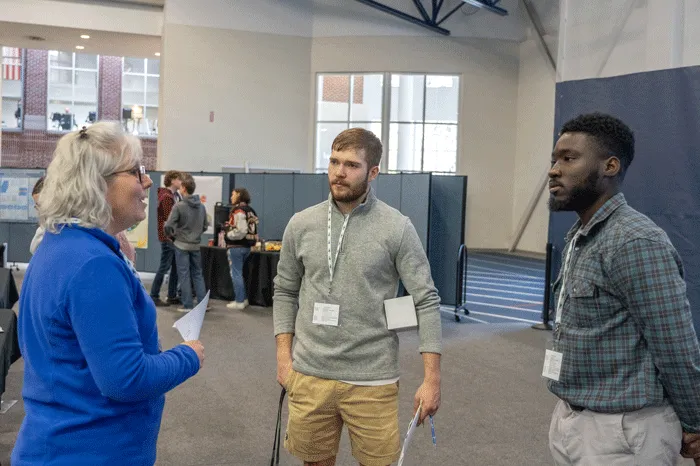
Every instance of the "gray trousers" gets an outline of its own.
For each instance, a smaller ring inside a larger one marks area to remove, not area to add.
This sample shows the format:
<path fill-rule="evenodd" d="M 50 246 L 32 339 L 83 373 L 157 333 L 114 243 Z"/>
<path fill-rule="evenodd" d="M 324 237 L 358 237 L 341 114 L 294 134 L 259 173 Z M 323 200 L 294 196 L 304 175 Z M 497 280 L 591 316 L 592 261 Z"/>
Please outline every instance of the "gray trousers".
<path fill-rule="evenodd" d="M 680 455 L 682 440 L 682 428 L 674 409 L 668 404 L 662 406 L 645 408 L 637 411 L 619 414 L 609 414 L 593 412 L 588 410 L 574 411 L 565 401 L 559 400 L 552 415 L 549 434 L 550 450 L 556 465 L 596 466 L 673 466 L 684 463 Z"/>

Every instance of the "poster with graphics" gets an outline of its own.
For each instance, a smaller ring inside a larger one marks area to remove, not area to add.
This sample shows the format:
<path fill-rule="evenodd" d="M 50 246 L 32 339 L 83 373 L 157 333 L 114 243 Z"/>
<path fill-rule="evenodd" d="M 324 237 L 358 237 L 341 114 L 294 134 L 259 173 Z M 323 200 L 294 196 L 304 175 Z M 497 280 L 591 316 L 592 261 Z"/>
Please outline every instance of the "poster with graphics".
<path fill-rule="evenodd" d="M 145 211 L 146 215 L 146 219 L 126 230 L 125 235 L 134 248 L 141 249 L 148 249 L 148 231 L 149 209 L 148 203 L 149 201 L 148 196 L 144 201 L 146 205 Z"/>
<path fill-rule="evenodd" d="M 7 169 L 5 170 L 0 170 L 0 220 L 21 221 L 37 222 L 38 219 L 31 193 L 36 182 L 44 174 L 43 170 L 23 170 Z"/>
<path fill-rule="evenodd" d="M 214 230 L 214 224 L 213 226 L 214 216 L 215 204 L 222 201 L 223 178 L 220 176 L 193 176 L 196 184 L 195 194 L 199 194 L 200 199 L 206 210 L 209 227 L 205 232 L 207 234 L 213 234 Z"/>

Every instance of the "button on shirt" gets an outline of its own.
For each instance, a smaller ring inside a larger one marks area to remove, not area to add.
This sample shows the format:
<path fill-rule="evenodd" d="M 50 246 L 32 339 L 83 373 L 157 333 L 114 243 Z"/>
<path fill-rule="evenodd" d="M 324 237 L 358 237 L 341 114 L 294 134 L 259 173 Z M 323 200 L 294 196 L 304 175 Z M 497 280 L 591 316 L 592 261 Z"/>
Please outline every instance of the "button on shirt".
<path fill-rule="evenodd" d="M 683 265 L 679 256 L 666 234 L 648 218 L 630 207 L 621 192 L 609 200 L 597 211 L 586 226 L 576 223 L 567 236 L 567 249 L 576 235 L 566 279 L 560 276 L 554 286 L 555 299 L 560 299 L 561 286 L 566 287 L 562 294 L 561 321 L 555 328 L 554 349 L 564 354 L 559 382 L 549 381 L 549 390 L 569 403 L 604 413 L 626 412 L 661 404 L 666 397 L 676 410 L 685 431 L 700 432 L 700 351 L 686 294 Z"/>

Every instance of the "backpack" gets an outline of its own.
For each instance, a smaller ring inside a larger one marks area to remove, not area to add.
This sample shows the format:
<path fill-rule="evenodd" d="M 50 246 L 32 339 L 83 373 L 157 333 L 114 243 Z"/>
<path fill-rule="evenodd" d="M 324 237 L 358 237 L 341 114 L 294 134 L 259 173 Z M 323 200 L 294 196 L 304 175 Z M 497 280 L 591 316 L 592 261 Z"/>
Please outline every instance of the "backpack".
<path fill-rule="evenodd" d="M 247 205 L 241 205 L 233 207 L 232 214 L 238 210 L 243 210 L 246 214 L 246 218 L 247 230 L 244 237 L 239 239 L 233 239 L 229 233 L 233 233 L 234 229 L 234 225 L 231 224 L 231 218 L 225 223 L 223 228 L 225 245 L 248 246 L 254 246 L 259 240 L 258 230 L 259 220 L 255 211 Z M 239 234 L 242 229 L 238 229 Z"/>

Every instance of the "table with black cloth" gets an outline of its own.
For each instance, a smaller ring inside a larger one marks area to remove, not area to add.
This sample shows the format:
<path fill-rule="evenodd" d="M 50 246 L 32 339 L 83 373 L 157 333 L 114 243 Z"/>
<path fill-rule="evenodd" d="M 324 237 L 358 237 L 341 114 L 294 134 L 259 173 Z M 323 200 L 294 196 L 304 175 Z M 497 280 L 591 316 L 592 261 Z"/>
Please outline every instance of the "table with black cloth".
<path fill-rule="evenodd" d="M 17 334 L 17 318 L 15 312 L 10 309 L 0 309 L 0 327 L 4 330 L 0 334 L 0 399 L 5 391 L 5 380 L 10 368 L 11 364 L 18 360 L 21 356 Z"/>
<path fill-rule="evenodd" d="M 0 268 L 0 309 L 8 309 L 12 308 L 19 298 L 15 281 L 10 269 L 6 268 Z"/>
<path fill-rule="evenodd" d="M 279 258 L 279 252 L 251 252 L 244 265 L 243 275 L 250 305 L 271 307 L 273 303 L 273 280 L 276 275 Z M 210 293 L 210 298 L 231 301 L 235 300 L 227 252 L 226 248 L 202 246 L 201 251 L 202 268 L 205 284 Z"/>

